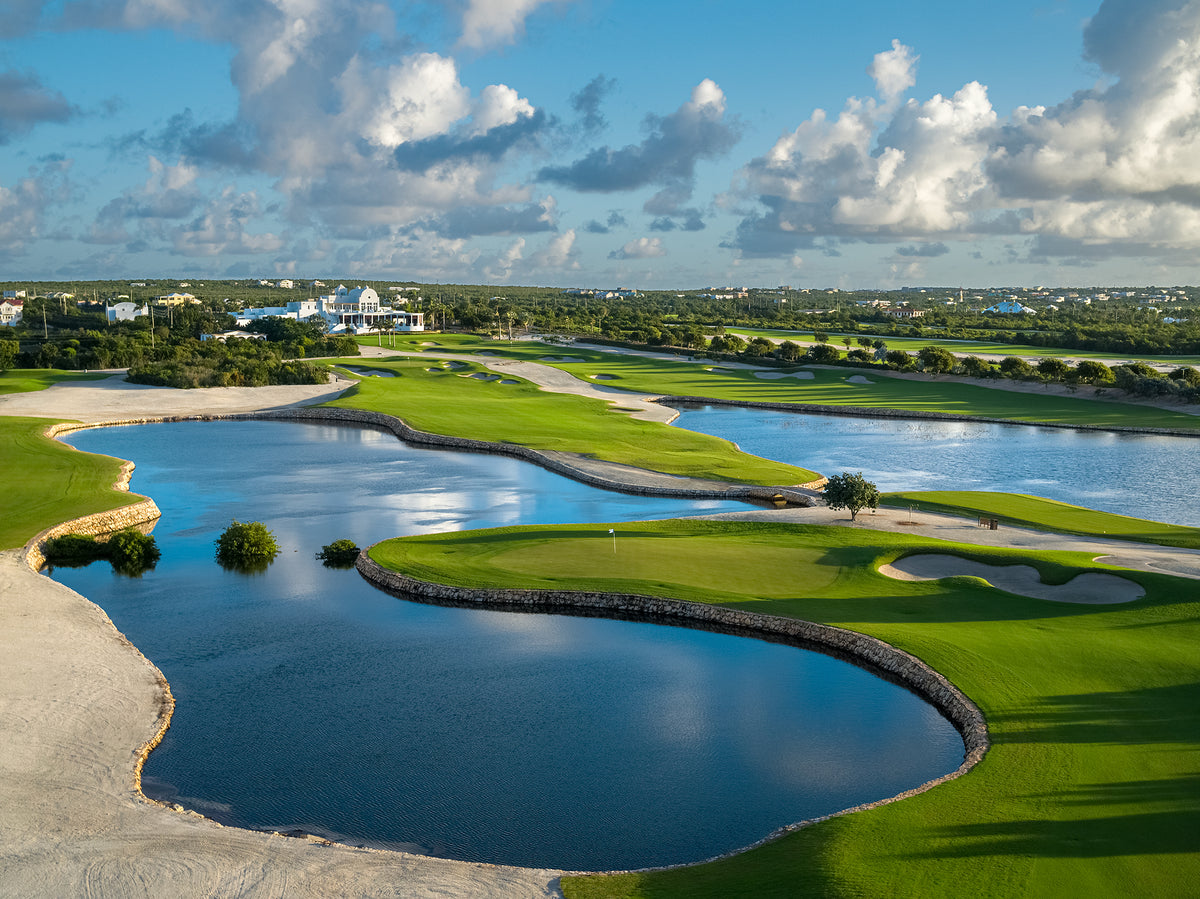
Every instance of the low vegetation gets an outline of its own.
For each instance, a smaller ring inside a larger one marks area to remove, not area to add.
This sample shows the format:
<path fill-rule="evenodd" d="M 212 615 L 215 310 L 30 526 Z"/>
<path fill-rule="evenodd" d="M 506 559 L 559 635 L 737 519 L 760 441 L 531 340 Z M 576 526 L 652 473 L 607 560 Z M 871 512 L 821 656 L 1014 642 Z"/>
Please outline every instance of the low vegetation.
<path fill-rule="evenodd" d="M 240 522 L 234 519 L 215 542 L 217 560 L 222 566 L 236 570 L 253 571 L 265 569 L 278 554 L 280 550 L 274 534 L 261 522 Z"/>
<path fill-rule="evenodd" d="M 337 568 L 346 568 L 353 567 L 361 551 L 357 544 L 352 539 L 339 539 L 328 545 L 323 546 L 321 551 L 315 554 L 316 559 L 321 560 L 326 567 Z"/>
<path fill-rule="evenodd" d="M 622 591 L 662 595 L 827 623 L 874 635 L 918 656 L 951 679 L 985 711 L 994 746 L 970 774 L 925 793 L 874 810 L 826 821 L 731 859 L 677 870 L 563 878 L 564 893 L 571 899 L 923 895 L 927 897 L 960 896 L 964 883 L 982 884 L 986 893 L 1009 895 L 1187 895 L 1200 876 L 1193 836 L 1200 828 L 1200 719 L 1187 711 L 1200 706 L 1194 650 L 1200 633 L 1193 582 L 1158 574 L 1119 571 L 1145 588 L 1146 598 L 1124 605 L 1093 606 L 1056 603 L 1003 593 L 972 577 L 909 583 L 883 577 L 877 566 L 915 552 L 951 552 L 992 564 L 1032 564 L 1048 583 L 1061 583 L 1083 571 L 1115 571 L 1080 554 L 1002 550 L 952 544 L 921 537 L 831 528 L 723 522 L 674 521 L 620 525 L 615 559 L 605 524 L 519 528 L 423 536 L 384 542 L 370 551 L 376 561 L 428 580 L 454 584 Z"/>
<path fill-rule="evenodd" d="M 106 539 L 98 539 L 90 535 L 70 533 L 48 541 L 42 550 L 47 565 L 70 567 L 84 566 L 99 560 L 108 560 L 117 573 L 135 577 L 155 567 L 160 557 L 160 551 L 154 538 L 133 528 L 129 528 L 111 535 Z"/>

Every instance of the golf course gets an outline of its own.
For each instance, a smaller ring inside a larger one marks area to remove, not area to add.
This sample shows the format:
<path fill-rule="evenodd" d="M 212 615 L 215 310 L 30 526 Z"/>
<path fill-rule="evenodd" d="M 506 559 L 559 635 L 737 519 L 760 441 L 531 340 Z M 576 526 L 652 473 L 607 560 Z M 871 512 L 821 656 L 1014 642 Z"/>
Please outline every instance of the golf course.
<path fill-rule="evenodd" d="M 428 876 L 460 895 L 539 895 L 537 883 L 568 897 L 951 896 L 968 889 L 986 896 L 1193 895 L 1200 887 L 1200 692 L 1196 648 L 1200 529 L 1148 521 L 1017 494 L 958 491 L 901 491 L 884 495 L 878 518 L 819 509 L 757 510 L 702 520 L 526 526 L 387 539 L 369 549 L 374 563 L 419 581 L 469 590 L 507 589 L 658 597 L 828 625 L 868 635 L 914 656 L 954 683 L 984 714 L 990 748 L 966 774 L 904 799 L 811 823 L 755 848 L 698 865 L 654 871 L 585 874 L 433 865 Z M 683 395 L 730 401 L 837 405 L 1110 428 L 1198 429 L 1196 416 L 1154 406 L 1006 392 L 945 381 L 871 378 L 854 382 L 844 369 L 778 369 L 805 377 L 762 378 L 756 370 L 598 350 L 439 335 L 397 338 L 368 358 L 334 360 L 341 379 L 334 388 L 268 388 L 183 391 L 149 388 L 114 393 L 114 384 L 17 371 L 0 378 L 0 443 L 9 459 L 11 483 L 0 545 L 14 550 L 49 525 L 135 502 L 139 497 L 110 487 L 121 475 L 122 461 L 78 452 L 43 434 L 83 390 L 114 397 L 110 406 L 88 400 L 92 422 L 228 414 L 263 415 L 302 404 L 394 416 L 418 431 L 507 445 L 709 485 L 801 486 L 827 474 L 748 455 L 728 441 L 668 426 L 646 396 Z M 205 832 L 197 851 L 211 853 L 219 884 L 254 864 L 253 837 Z M 388 853 L 372 854 L 369 872 L 349 849 L 326 873 L 353 872 L 362 894 L 382 894 L 388 882 Z M 571 374 L 579 389 L 550 391 L 527 377 L 529 363 Z M 126 863 L 148 871 L 161 845 L 123 836 Z M 977 565 L 1028 567 L 1039 587 L 1025 592 Z M 114 852 L 112 822 L 75 840 L 89 852 Z M 165 814 L 183 838 L 196 823 L 143 799 L 133 817 Z M 29 867 L 30 877 L 53 877 L 68 890 L 79 883 L 67 868 Z M 1167 552 L 1193 574 L 1182 578 L 1155 569 L 1154 554 Z M 40 389 L 47 417 L 11 413 Z M 905 559 L 932 559 L 933 576 L 905 574 Z M 51 734 L 57 746 L 89 738 L 88 710 L 70 740 Z M 974 528 L 976 517 L 1004 519 L 997 537 Z M 269 864 L 293 865 L 302 849 L 283 848 Z M 1149 560 L 1135 569 L 1104 562 L 1117 555 Z M 145 723 L 120 732 L 132 750 Z M 6 845 L 0 861 L 25 858 L 15 845 Z M 8 700 L 20 714 L 38 694 Z M 916 506 L 924 523 L 904 522 L 903 511 Z M 335 880 L 311 882 L 304 892 L 314 896 Z M 154 720 L 143 699 L 139 721 Z"/>

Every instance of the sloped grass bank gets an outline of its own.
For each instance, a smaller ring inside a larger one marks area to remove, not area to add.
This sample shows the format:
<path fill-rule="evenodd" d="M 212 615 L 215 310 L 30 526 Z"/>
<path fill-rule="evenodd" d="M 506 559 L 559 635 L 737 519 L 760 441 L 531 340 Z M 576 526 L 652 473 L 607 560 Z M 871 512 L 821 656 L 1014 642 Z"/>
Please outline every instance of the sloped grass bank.
<path fill-rule="evenodd" d="M 1002 526 L 1013 525 L 1066 533 L 1117 539 L 1200 550 L 1200 529 L 1163 523 L 1100 511 L 1026 494 L 998 493 L 979 491 L 909 491 L 883 494 L 881 505 L 902 508 L 912 506 L 921 511 L 999 519 Z"/>
<path fill-rule="evenodd" d="M 61 522 L 139 502 L 141 497 L 112 489 L 112 485 L 120 478 L 123 462 L 114 458 L 79 452 L 44 435 L 45 430 L 55 423 L 47 418 L 0 417 L 0 455 L 7 463 L 2 514 L 0 518 L 0 548 L 15 548 L 21 546 L 36 533 Z"/>
<path fill-rule="evenodd" d="M 481 366 L 461 361 L 454 368 L 431 366 L 428 359 L 405 359 L 365 365 L 356 360 L 356 369 L 389 372 L 393 377 L 364 377 L 347 393 L 326 406 L 361 409 L 397 416 L 419 430 L 445 435 L 521 445 L 540 450 L 569 452 L 675 475 L 757 485 L 797 485 L 817 479 L 817 473 L 742 453 L 731 442 L 664 425 L 633 419 L 600 400 L 543 391 L 523 379 L 505 376 L 506 383 L 472 377 L 488 371 Z"/>
<path fill-rule="evenodd" d="M 1194 582 L 1091 563 L 1084 554 L 985 549 L 912 536 L 809 526 L 724 522 L 671 521 L 617 525 L 615 554 L 607 525 L 519 528 L 406 538 L 377 545 L 370 554 L 378 563 L 420 578 L 450 584 L 597 590 L 663 595 L 812 620 L 870 634 L 918 656 L 950 679 L 981 707 L 989 722 L 993 748 L 971 774 L 901 802 L 820 823 L 750 852 L 713 863 L 669 871 L 563 878 L 569 899 L 624 897 L 958 896 L 966 889 L 983 896 L 1193 895 L 1200 878 L 1200 774 L 1200 664 L 1195 653 L 1200 627 Z M 969 576 L 933 582 L 898 582 L 877 574 L 876 567 L 911 552 L 950 552 L 994 564 L 1019 562 L 1036 566 L 1047 582 L 1062 583 L 1084 570 L 1118 572 L 1144 586 L 1146 598 L 1120 607 L 1067 605 L 1002 593 Z"/>

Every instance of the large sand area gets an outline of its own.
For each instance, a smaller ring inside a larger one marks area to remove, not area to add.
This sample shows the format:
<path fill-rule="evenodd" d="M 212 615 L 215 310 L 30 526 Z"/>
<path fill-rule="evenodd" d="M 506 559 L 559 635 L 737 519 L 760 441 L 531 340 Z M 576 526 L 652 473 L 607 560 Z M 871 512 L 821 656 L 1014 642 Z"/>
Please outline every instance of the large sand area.
<path fill-rule="evenodd" d="M 171 809 L 146 800 L 137 788 L 136 775 L 141 749 L 158 735 L 170 705 L 169 689 L 158 670 L 118 632 L 102 610 L 85 598 L 28 568 L 17 550 L 0 553 L 0 765 L 0 894 L 27 897 L 100 896 L 273 896 L 536 897 L 559 896 L 557 871 L 475 864 L 330 844 L 318 839 L 268 834 L 223 827 L 192 813 Z M 41 392 L 0 397 L 0 413 L 94 422 L 271 410 L 324 401 L 348 385 L 179 391 L 130 385 L 116 379 L 58 385 Z M 957 518 L 920 514 L 918 525 L 907 524 L 905 512 L 863 513 L 857 522 L 823 508 L 731 512 L 729 516 L 894 529 L 961 540 L 1044 549 L 1083 549 L 1116 564 L 1200 577 L 1200 553 L 1016 530 L 982 531 Z M 527 377 L 532 363 L 520 363 L 520 374 Z M 555 383 L 558 375 L 540 374 Z"/>

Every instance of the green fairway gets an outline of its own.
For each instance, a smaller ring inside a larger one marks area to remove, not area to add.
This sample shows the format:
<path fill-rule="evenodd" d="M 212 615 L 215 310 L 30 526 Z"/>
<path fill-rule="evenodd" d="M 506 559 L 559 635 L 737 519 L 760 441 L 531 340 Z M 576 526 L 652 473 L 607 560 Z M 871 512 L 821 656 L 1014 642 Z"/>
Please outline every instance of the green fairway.
<path fill-rule="evenodd" d="M 1200 549 L 1200 529 L 1162 523 L 1099 511 L 1026 494 L 996 493 L 976 491 L 912 491 L 883 494 L 880 505 L 904 508 L 913 506 L 922 511 L 1000 519 L 1001 525 L 1026 526 L 1044 530 L 1103 537 L 1195 549 Z"/>
<path fill-rule="evenodd" d="M 1095 351 L 1057 347 L 1045 347 L 982 341 L 939 338 L 935 333 L 919 337 L 905 337 L 869 334 L 865 332 L 828 332 L 831 345 L 844 349 L 843 338 L 850 337 L 854 348 L 858 348 L 857 339 L 861 337 L 883 340 L 890 350 L 901 350 L 914 353 L 927 346 L 938 346 L 958 355 L 1012 355 L 1028 357 L 1052 357 L 1073 359 L 1124 360 L 1179 366 L 1200 366 L 1200 356 L 1131 354 L 1109 351 Z M 728 333 L 749 337 L 760 336 L 776 341 L 791 340 L 798 343 L 813 343 L 813 330 L 801 331 L 770 329 L 748 329 L 739 327 L 728 329 Z"/>
<path fill-rule="evenodd" d="M 1107 427 L 1159 428 L 1200 431 L 1200 417 L 1145 405 L 1093 401 L 1079 397 L 1009 391 L 936 379 L 916 380 L 893 378 L 879 372 L 848 369 L 808 369 L 813 379 L 782 378 L 764 379 L 747 370 L 724 368 L 720 362 L 695 363 L 608 352 L 574 345 L 562 348 L 539 343 L 492 341 L 464 335 L 421 335 L 397 340 L 397 349 L 437 353 L 458 352 L 486 352 L 500 357 L 542 362 L 594 383 L 645 393 L 704 397 L 740 402 L 775 402 L 933 412 L 1015 421 Z M 871 384 L 853 383 L 849 378 L 863 375 Z M 800 368 L 777 368 L 771 374 L 795 372 Z M 555 361 L 564 357 L 581 361 Z"/>
<path fill-rule="evenodd" d="M 56 383 L 64 381 L 81 381 L 102 380 L 113 376 L 114 372 L 90 373 L 44 369 L 13 369 L 0 373 L 0 395 L 16 393 L 40 391 Z"/>
<path fill-rule="evenodd" d="M 541 450 L 569 452 L 671 474 L 758 485 L 794 485 L 816 480 L 816 473 L 742 453 L 728 441 L 656 423 L 633 419 L 600 400 L 543 391 L 521 378 L 492 376 L 481 366 L 462 361 L 454 368 L 423 359 L 365 363 L 357 360 L 344 364 L 392 373 L 393 377 L 364 377 L 350 392 L 327 405 L 376 411 L 400 417 L 415 428 L 433 433 L 520 445 Z M 483 380 L 472 375 L 489 376 L 495 380 Z"/>
<path fill-rule="evenodd" d="M 878 574 L 876 566 L 912 552 L 949 551 L 983 561 L 1032 563 L 1053 584 L 1082 571 L 1114 571 L 1079 554 L 1024 552 L 963 546 L 920 537 L 835 528 L 725 522 L 668 521 L 617 525 L 616 555 L 606 525 L 533 527 L 424 536 L 384 542 L 370 552 L 376 561 L 421 578 L 450 584 L 591 589 L 663 595 L 828 623 L 871 634 L 919 656 L 962 688 L 986 714 L 994 746 L 980 765 L 964 777 L 897 803 L 821 823 L 728 860 L 665 872 L 563 878 L 564 891 L 569 898 L 630 897 L 959 896 L 965 890 L 985 896 L 1191 896 L 1200 882 L 1200 676 L 1196 582 L 1156 574 L 1120 572 L 1145 587 L 1146 598 L 1126 605 L 1074 605 L 1017 597 L 965 576 L 936 582 L 899 582 Z"/>
<path fill-rule="evenodd" d="M 8 461 L 8 475 L 6 479 L 4 513 L 0 518 L 0 549 L 20 547 L 37 532 L 70 519 L 139 502 L 141 497 L 110 489 L 120 474 L 121 462 L 110 457 L 82 453 L 42 435 L 53 422 L 46 419 L 11 417 L 0 417 L 0 454 Z"/>

